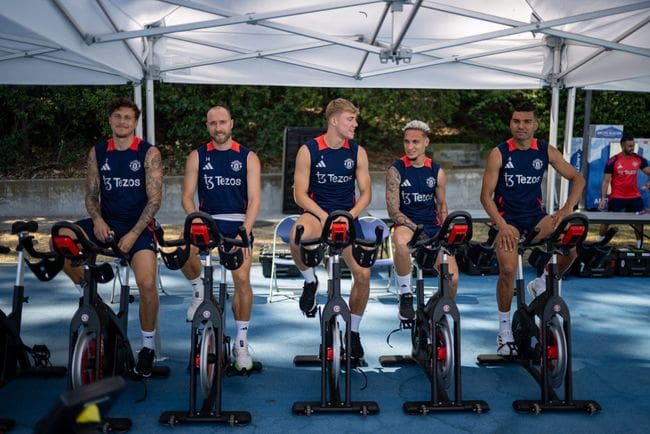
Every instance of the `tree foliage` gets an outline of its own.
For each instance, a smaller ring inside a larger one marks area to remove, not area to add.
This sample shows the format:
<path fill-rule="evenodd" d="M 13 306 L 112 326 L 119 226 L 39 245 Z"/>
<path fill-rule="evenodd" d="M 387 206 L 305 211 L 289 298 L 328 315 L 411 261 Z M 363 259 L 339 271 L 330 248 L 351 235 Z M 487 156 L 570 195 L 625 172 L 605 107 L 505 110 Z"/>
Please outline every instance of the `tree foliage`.
<path fill-rule="evenodd" d="M 281 167 L 284 127 L 325 127 L 323 115 L 326 104 L 333 98 L 342 97 L 352 100 L 361 110 L 357 138 L 367 149 L 375 166 L 394 158 L 402 152 L 401 127 L 411 119 L 422 119 L 432 127 L 432 142 L 472 142 L 488 149 L 509 136 L 508 120 L 513 105 L 522 100 L 532 101 L 539 110 L 540 127 L 537 136 L 548 138 L 551 94 L 549 89 L 510 91 L 488 90 L 348 89 L 258 86 L 189 85 L 157 83 L 155 89 L 156 142 L 163 154 L 168 173 L 181 174 L 188 151 L 209 140 L 205 128 L 205 113 L 215 104 L 229 107 L 235 120 L 234 137 L 260 154 L 266 172 Z M 120 96 L 132 97 L 132 86 L 0 86 L 0 126 L 4 134 L 0 137 L 0 177 L 26 177 L 52 175 L 53 168 L 58 170 L 58 176 L 80 176 L 88 149 L 110 133 L 107 122 L 106 103 L 111 99 Z M 650 137 L 650 95 L 641 93 L 594 92 L 591 123 L 624 124 L 626 133 L 638 137 Z M 581 136 L 584 117 L 584 91 L 577 94 L 574 135 Z M 561 92 L 559 123 L 560 131 L 564 129 L 565 92 Z"/>

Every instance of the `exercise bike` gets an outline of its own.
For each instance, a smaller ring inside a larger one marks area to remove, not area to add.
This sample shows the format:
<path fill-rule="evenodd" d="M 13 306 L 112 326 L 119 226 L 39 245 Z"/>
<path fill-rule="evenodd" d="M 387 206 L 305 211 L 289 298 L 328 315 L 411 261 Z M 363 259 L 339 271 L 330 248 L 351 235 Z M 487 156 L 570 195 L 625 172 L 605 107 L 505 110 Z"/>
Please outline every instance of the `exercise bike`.
<path fill-rule="evenodd" d="M 540 386 L 542 396 L 537 400 L 515 400 L 512 405 L 515 410 L 519 412 L 538 414 L 543 411 L 584 411 L 592 415 L 601 410 L 601 406 L 594 400 L 574 400 L 573 395 L 571 349 L 571 322 L 569 308 L 560 293 L 560 281 L 562 277 L 557 262 L 557 255 L 568 255 L 572 248 L 579 247 L 586 237 L 588 229 L 588 220 L 586 216 L 576 213 L 564 218 L 550 236 L 541 240 L 535 240 L 538 231 L 534 231 L 519 240 L 517 276 L 515 286 L 517 301 L 517 308 L 512 321 L 512 331 L 518 352 L 517 356 L 508 357 L 497 355 L 478 355 L 479 365 L 497 365 L 516 362 L 521 364 L 530 373 Z M 535 248 L 538 254 L 546 257 L 548 261 L 546 284 L 546 291 L 527 304 L 525 294 L 525 287 L 523 273 L 523 255 L 526 249 Z"/>
<path fill-rule="evenodd" d="M 222 390 L 223 374 L 234 373 L 231 362 L 229 339 L 225 334 L 225 308 L 227 288 L 226 281 L 226 270 L 237 270 L 244 262 L 243 249 L 249 247 L 249 239 L 244 226 L 240 227 L 238 238 L 225 238 L 220 235 L 215 221 L 210 215 L 202 212 L 195 212 L 188 215 L 185 221 L 183 239 L 169 241 L 161 240 L 162 247 L 177 247 L 173 252 L 161 251 L 163 260 L 169 269 L 176 270 L 180 269 L 188 259 L 190 252 L 190 244 L 196 246 L 204 259 L 204 300 L 197 308 L 192 319 L 191 332 L 189 410 L 165 411 L 159 416 L 159 423 L 173 426 L 180 423 L 226 423 L 232 425 L 248 425 L 251 421 L 251 414 L 247 411 L 230 411 L 222 410 Z M 221 270 L 218 299 L 215 300 L 213 292 L 213 269 L 211 251 L 218 247 Z M 259 372 L 262 368 L 261 362 L 253 362 L 252 372 Z M 197 408 L 197 391 L 203 395 L 203 405 Z M 230 245 L 236 248 L 230 251 Z M 197 219 L 202 222 L 194 223 Z"/>
<path fill-rule="evenodd" d="M 64 377 L 67 368 L 52 366 L 50 362 L 50 352 L 46 345 L 35 345 L 31 348 L 24 344 L 20 335 L 21 329 L 23 304 L 29 302 L 29 297 L 24 296 L 24 273 L 26 264 L 34 271 L 39 280 L 44 281 L 51 280 L 62 268 L 64 262 L 53 255 L 48 255 L 37 251 L 34 246 L 34 237 L 29 233 L 38 232 L 38 224 L 34 221 L 27 222 L 17 221 L 12 226 L 11 234 L 18 236 L 18 244 L 16 248 L 18 255 L 15 284 L 13 290 L 12 309 L 10 313 L 6 314 L 0 310 L 0 387 L 10 380 L 20 376 L 59 377 Z M 15 423 L 10 419 L 0 419 L 0 432 L 8 431 Z M 31 262 L 27 260 L 26 252 L 32 256 L 42 258 L 39 262 Z M 8 247 L 0 246 L 0 253 L 5 254 L 11 252 Z"/>
<path fill-rule="evenodd" d="M 49 361 L 50 352 L 46 345 L 36 345 L 30 348 L 24 344 L 20 336 L 23 304 L 29 302 L 29 297 L 25 297 L 24 279 L 25 265 L 29 266 L 41 281 L 51 280 L 62 268 L 63 262 L 49 255 L 37 251 L 34 246 L 34 237 L 29 233 L 38 232 L 38 223 L 33 221 L 27 222 L 19 221 L 12 224 L 12 233 L 18 237 L 18 244 L 16 248 L 18 255 L 15 284 L 13 291 L 12 310 L 8 315 L 0 310 L 0 386 L 11 379 L 20 376 L 64 377 L 66 371 L 65 367 L 53 367 Z M 28 262 L 26 252 L 35 257 L 43 257 L 38 263 Z M 5 248 L 5 253 L 9 253 L 9 249 Z"/>
<path fill-rule="evenodd" d="M 364 267 L 371 267 L 376 260 L 378 248 L 381 244 L 383 231 L 382 227 L 377 227 L 375 232 L 376 240 L 372 241 L 357 239 L 353 217 L 347 211 L 335 211 L 330 214 L 325 222 L 321 237 L 310 240 L 301 240 L 305 228 L 301 226 L 296 227 L 295 242 L 300 248 L 301 257 L 304 264 L 310 267 L 316 267 L 323 258 L 324 248 L 328 248 L 329 257 L 328 268 L 328 300 L 321 312 L 319 307 L 321 330 L 320 354 L 316 356 L 306 355 L 299 355 L 294 358 L 294 365 L 301 366 L 317 364 L 321 366 L 321 401 L 300 401 L 294 403 L 292 409 L 294 413 L 304 415 L 323 412 L 336 413 L 334 412 L 357 413 L 364 415 L 372 415 L 379 411 L 379 405 L 373 401 L 351 401 L 351 380 L 352 360 L 349 349 L 351 348 L 351 313 L 348 305 L 341 296 L 340 285 L 341 274 L 340 255 L 345 248 L 352 246 L 354 257 L 358 264 Z M 345 370 L 344 382 L 345 390 L 341 391 L 341 368 Z M 343 335 L 339 327 L 339 318 L 345 323 L 346 329 Z"/>
<path fill-rule="evenodd" d="M 466 211 L 455 211 L 448 215 L 437 234 L 432 237 L 422 237 L 423 226 L 419 225 L 407 245 L 412 250 L 417 274 L 416 285 L 416 321 L 402 321 L 401 328 L 411 329 L 412 351 L 411 356 L 380 356 L 379 361 L 382 366 L 393 366 L 416 362 L 423 370 L 429 379 L 431 385 L 429 401 L 410 401 L 403 404 L 404 411 L 408 414 L 428 414 L 432 412 L 459 411 L 471 411 L 480 414 L 489 410 L 488 404 L 482 400 L 463 400 L 462 395 L 460 338 L 461 334 L 459 310 L 455 302 L 449 295 L 449 284 L 451 277 L 448 268 L 448 256 L 453 255 L 472 238 L 472 218 Z M 440 249 L 442 252 L 442 259 L 440 265 L 438 290 L 425 302 L 423 269 L 434 269 Z M 453 399 L 448 395 L 448 391 L 453 383 Z"/>
<path fill-rule="evenodd" d="M 35 428 L 35 434 L 58 434 L 62 433 L 79 434 L 88 434 L 113 431 L 117 430 L 111 419 L 104 418 L 102 415 L 107 412 L 117 397 L 126 386 L 125 380 L 121 377 L 111 377 L 79 387 L 74 390 L 68 390 L 62 393 L 49 413 L 38 421 Z"/>
<path fill-rule="evenodd" d="M 107 240 L 108 247 L 102 247 L 92 242 L 78 225 L 70 222 L 63 221 L 54 224 L 51 231 L 53 250 L 62 257 L 70 260 L 73 266 L 83 266 L 85 283 L 79 307 L 72 319 L 70 327 L 69 366 L 68 385 L 71 390 L 111 376 L 133 375 L 135 360 L 127 334 L 129 305 L 135 298 L 130 294 L 128 256 L 117 247 L 117 240 L 111 238 Z M 121 282 L 119 310 L 116 314 L 98 295 L 98 284 L 108 283 L 115 277 L 111 263 L 105 262 L 97 264 L 98 255 L 120 259 Z M 157 378 L 169 377 L 170 367 L 161 366 L 153 366 L 152 377 Z"/>

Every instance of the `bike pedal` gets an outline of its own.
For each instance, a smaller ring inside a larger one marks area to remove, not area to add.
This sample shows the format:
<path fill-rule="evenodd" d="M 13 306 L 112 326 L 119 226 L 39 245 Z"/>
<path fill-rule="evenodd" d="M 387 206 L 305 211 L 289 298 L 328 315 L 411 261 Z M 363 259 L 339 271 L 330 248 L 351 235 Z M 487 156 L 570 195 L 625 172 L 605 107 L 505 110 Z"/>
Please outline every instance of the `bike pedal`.
<path fill-rule="evenodd" d="M 400 325 L 402 329 L 413 329 L 415 322 L 414 320 L 400 320 Z"/>

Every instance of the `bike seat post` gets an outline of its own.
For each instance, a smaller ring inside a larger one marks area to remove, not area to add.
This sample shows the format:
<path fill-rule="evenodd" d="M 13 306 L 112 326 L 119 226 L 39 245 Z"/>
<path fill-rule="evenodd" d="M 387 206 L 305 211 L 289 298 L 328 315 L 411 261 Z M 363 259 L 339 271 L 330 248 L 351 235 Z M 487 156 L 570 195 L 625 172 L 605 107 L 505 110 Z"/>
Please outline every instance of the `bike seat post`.
<path fill-rule="evenodd" d="M 16 274 L 15 286 L 24 286 L 24 269 L 25 265 L 24 261 L 25 255 L 24 249 L 21 245 L 20 241 L 28 236 L 28 232 L 23 231 L 18 234 L 19 241 L 16 249 L 18 253 L 17 265 Z"/>

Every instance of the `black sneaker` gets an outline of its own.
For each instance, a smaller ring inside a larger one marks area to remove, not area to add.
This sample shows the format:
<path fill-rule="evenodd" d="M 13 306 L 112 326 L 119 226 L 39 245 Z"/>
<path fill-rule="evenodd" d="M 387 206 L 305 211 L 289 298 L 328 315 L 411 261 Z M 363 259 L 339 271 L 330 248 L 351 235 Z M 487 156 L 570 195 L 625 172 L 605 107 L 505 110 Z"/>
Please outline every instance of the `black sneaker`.
<path fill-rule="evenodd" d="M 355 360 L 363 359 L 364 355 L 364 350 L 361 344 L 359 332 L 351 332 L 351 340 L 350 357 Z"/>
<path fill-rule="evenodd" d="M 138 354 L 138 360 L 136 365 L 134 368 L 134 373 L 142 377 L 147 378 L 151 376 L 155 354 L 154 350 L 149 348 L 143 347 Z"/>
<path fill-rule="evenodd" d="M 302 312 L 309 316 L 313 316 L 317 306 L 316 301 L 316 295 L 318 287 L 318 278 L 313 282 L 309 283 L 305 282 L 303 287 L 303 291 L 299 301 L 299 306 Z"/>
<path fill-rule="evenodd" d="M 399 296 L 399 305 L 398 318 L 402 321 L 411 321 L 415 320 L 415 312 L 413 308 L 413 295 L 410 293 L 404 293 Z"/>

